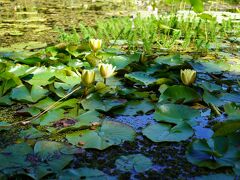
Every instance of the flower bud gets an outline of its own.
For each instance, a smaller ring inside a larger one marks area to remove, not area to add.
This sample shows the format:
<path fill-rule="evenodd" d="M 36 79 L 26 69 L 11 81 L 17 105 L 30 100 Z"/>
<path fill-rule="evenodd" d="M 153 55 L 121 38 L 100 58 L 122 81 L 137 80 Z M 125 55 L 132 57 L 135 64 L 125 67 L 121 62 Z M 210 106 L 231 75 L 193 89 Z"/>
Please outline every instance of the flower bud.
<path fill-rule="evenodd" d="M 112 64 L 99 64 L 99 67 L 98 65 L 100 73 L 103 78 L 108 78 L 114 75 L 115 73 L 114 72 L 116 67 L 113 67 Z"/>
<path fill-rule="evenodd" d="M 91 49 L 95 52 L 99 50 L 100 48 L 101 50 L 102 40 L 96 39 L 90 39 L 89 41 L 89 45 Z"/>
<path fill-rule="evenodd" d="M 82 73 L 81 80 L 82 78 L 82 83 L 87 86 L 94 82 L 95 78 L 95 71 L 93 70 L 83 70 Z"/>
<path fill-rule="evenodd" d="M 188 69 L 184 69 L 186 70 L 181 70 L 180 72 L 180 76 L 183 83 L 183 84 L 188 85 L 190 85 L 195 81 L 196 77 L 196 71 L 194 70 Z"/>

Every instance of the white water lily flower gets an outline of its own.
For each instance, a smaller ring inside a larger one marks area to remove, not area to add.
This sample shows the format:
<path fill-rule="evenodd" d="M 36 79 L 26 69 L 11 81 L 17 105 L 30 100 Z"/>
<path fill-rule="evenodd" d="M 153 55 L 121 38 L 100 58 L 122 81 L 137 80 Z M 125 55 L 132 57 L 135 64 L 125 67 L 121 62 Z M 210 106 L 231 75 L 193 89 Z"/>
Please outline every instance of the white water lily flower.
<path fill-rule="evenodd" d="M 89 45 L 91 49 L 95 52 L 99 50 L 100 49 L 101 49 L 102 44 L 102 40 L 96 39 L 90 39 L 89 41 Z"/>
<path fill-rule="evenodd" d="M 113 67 L 112 64 L 105 64 L 101 63 L 103 64 L 99 64 L 99 67 L 98 65 L 100 73 L 103 78 L 108 78 L 116 74 L 114 72 L 116 68 L 117 67 Z"/>
<path fill-rule="evenodd" d="M 183 84 L 187 85 L 191 85 L 193 82 L 194 84 L 194 82 L 196 78 L 196 71 L 194 70 L 188 69 L 184 69 L 186 70 L 181 70 L 180 72 L 180 76 L 183 83 Z"/>
<path fill-rule="evenodd" d="M 82 83 L 87 86 L 88 85 L 89 85 L 94 82 L 95 78 L 95 71 L 93 70 L 83 70 L 82 73 L 81 80 L 82 78 Z"/>

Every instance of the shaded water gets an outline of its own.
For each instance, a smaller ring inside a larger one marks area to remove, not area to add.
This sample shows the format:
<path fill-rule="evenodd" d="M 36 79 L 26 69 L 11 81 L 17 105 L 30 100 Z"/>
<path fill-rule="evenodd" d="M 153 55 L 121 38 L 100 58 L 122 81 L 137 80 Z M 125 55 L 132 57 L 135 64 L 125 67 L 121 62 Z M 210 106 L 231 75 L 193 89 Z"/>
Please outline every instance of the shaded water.
<path fill-rule="evenodd" d="M 56 34 L 57 36 L 56 28 L 70 29 L 74 27 L 78 26 L 79 22 L 85 22 L 91 25 L 95 22 L 96 19 L 115 16 L 120 16 L 127 13 L 125 7 L 132 7 L 130 1 L 123 0 L 111 1 L 107 0 L 107 1 L 100 0 L 96 1 L 92 0 L 50 0 L 46 1 L 42 0 L 11 0 L 13 1 L 5 0 L 0 0 L 0 47 L 6 46 L 10 44 L 18 42 L 37 41 L 52 43 L 56 40 Z"/>

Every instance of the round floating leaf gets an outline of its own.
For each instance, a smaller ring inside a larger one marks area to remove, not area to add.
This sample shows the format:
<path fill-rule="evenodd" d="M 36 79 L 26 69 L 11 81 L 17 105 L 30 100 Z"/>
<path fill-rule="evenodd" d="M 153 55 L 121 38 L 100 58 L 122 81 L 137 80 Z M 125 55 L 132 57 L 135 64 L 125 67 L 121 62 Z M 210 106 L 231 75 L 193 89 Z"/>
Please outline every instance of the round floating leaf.
<path fill-rule="evenodd" d="M 219 123 L 214 126 L 215 131 L 214 136 L 223 136 L 231 134 L 240 130 L 240 118 L 236 118 L 238 119 L 230 119 L 226 120 L 222 123 Z"/>
<path fill-rule="evenodd" d="M 169 101 L 173 103 L 181 101 L 181 102 L 186 103 L 195 101 L 199 101 L 201 98 L 201 96 L 194 90 L 192 88 L 180 85 L 175 85 L 167 88 L 161 95 L 159 99 L 159 102 L 164 101 Z"/>
<path fill-rule="evenodd" d="M 42 67 L 38 67 L 36 70 L 31 73 L 31 77 L 29 74 L 30 79 L 26 81 L 32 85 L 43 86 L 45 86 L 52 83 L 53 81 L 50 80 L 50 78 L 54 77 L 54 74 L 56 70 L 60 70 L 59 69 L 51 68 Z"/>
<path fill-rule="evenodd" d="M 170 104 L 166 104 L 158 106 L 154 114 L 154 117 L 157 121 L 166 122 L 178 124 L 185 120 L 189 120 L 193 118 L 198 117 L 200 116 L 200 112 L 197 110 L 196 110 L 184 105 Z"/>
<path fill-rule="evenodd" d="M 129 101 L 126 106 L 126 107 L 118 109 L 114 111 L 114 114 L 121 115 L 127 115 L 131 116 L 136 115 L 139 113 L 144 113 L 144 114 L 154 109 L 153 103 L 149 102 L 151 101 L 145 100 L 132 100 L 134 101 Z"/>
<path fill-rule="evenodd" d="M 26 139 L 32 139 L 41 137 L 45 134 L 44 133 L 40 131 L 33 127 L 29 128 L 31 129 L 24 130 L 20 132 L 19 136 Z"/>
<path fill-rule="evenodd" d="M 188 161 L 198 166 L 203 167 L 207 167 L 211 169 L 216 169 L 220 167 L 233 167 L 235 163 L 239 162 L 239 150 L 235 147 L 237 146 L 230 143 L 231 141 L 230 136 L 229 138 L 223 137 L 214 137 L 214 138 L 206 140 L 207 139 L 201 140 L 195 140 L 189 147 L 186 154 L 187 156 Z"/>
<path fill-rule="evenodd" d="M 11 94 L 11 98 L 19 101 L 28 102 L 36 102 L 40 99 L 46 96 L 48 90 L 45 89 L 41 87 L 36 85 L 32 86 L 31 90 L 29 91 L 26 86 L 22 85 L 19 86 L 13 89 Z"/>
<path fill-rule="evenodd" d="M 203 98 L 204 102 L 209 103 L 207 104 L 211 103 L 217 106 L 221 106 L 225 104 L 225 102 L 221 100 L 217 97 L 213 95 L 207 91 L 205 89 L 203 96 Z"/>
<path fill-rule="evenodd" d="M 122 171 L 129 172 L 133 171 L 134 169 L 137 172 L 143 172 L 149 170 L 152 166 L 152 161 L 148 158 L 141 154 L 134 154 L 126 156 L 121 156 L 116 160 L 115 164 L 117 168 L 118 169 Z"/>
<path fill-rule="evenodd" d="M 205 81 L 201 82 L 199 84 L 200 88 L 201 87 L 205 90 L 209 91 L 210 92 L 217 91 L 221 91 L 222 89 L 222 87 L 221 86 L 214 83 L 209 82 Z"/>
<path fill-rule="evenodd" d="M 122 69 L 123 69 L 132 62 L 132 60 L 126 56 L 114 56 L 108 59 L 109 63 L 116 67 L 117 70 Z"/>
<path fill-rule="evenodd" d="M 100 171 L 97 169 L 84 168 L 80 168 L 78 169 L 68 169 L 64 170 L 59 174 L 58 179 L 61 180 L 77 180 L 81 179 L 94 180 L 105 180 L 109 179 L 110 176 L 109 176 L 101 171 Z"/>
<path fill-rule="evenodd" d="M 125 78 L 127 78 L 132 81 L 136 83 L 140 83 L 138 84 L 143 85 L 147 86 L 154 83 L 157 79 L 153 77 L 152 77 L 146 73 L 142 72 L 132 72 L 134 73 L 126 74 L 125 73 Z"/>
<path fill-rule="evenodd" d="M 50 159 L 52 160 L 48 161 L 48 164 L 54 172 L 57 172 L 61 170 L 65 167 L 73 160 L 73 156 L 71 155 L 59 155 L 61 156 L 56 159 Z"/>
<path fill-rule="evenodd" d="M 97 110 L 101 110 L 106 112 L 111 110 L 111 109 L 123 106 L 126 102 L 126 101 L 115 99 L 107 99 L 105 100 L 101 99 L 99 95 L 95 94 L 92 94 L 85 99 L 81 101 L 82 107 L 83 105 L 84 110 L 88 110 L 92 111 Z"/>
<path fill-rule="evenodd" d="M 163 142 L 167 141 L 174 142 L 179 142 L 185 140 L 186 140 L 192 136 L 193 135 L 193 131 L 191 127 L 187 123 L 183 123 L 175 126 L 173 128 L 171 125 L 162 123 L 157 123 L 159 124 L 153 124 L 146 127 L 142 132 L 145 136 L 154 142 Z"/>
<path fill-rule="evenodd" d="M 130 127 L 124 124 L 116 122 L 110 121 L 104 121 L 102 125 L 95 130 L 86 129 L 88 130 L 83 130 L 69 134 L 66 135 L 68 142 L 74 145 L 82 146 L 84 148 L 93 148 L 101 150 L 105 149 L 110 146 L 115 145 L 121 144 L 125 141 L 133 141 L 135 136 L 135 131 Z"/>
<path fill-rule="evenodd" d="M 55 109 L 48 111 L 48 112 L 37 119 L 33 121 L 33 123 L 38 124 L 42 125 L 40 126 L 49 125 L 65 117 L 64 111 L 65 112 L 63 109 Z"/>
<path fill-rule="evenodd" d="M 30 163 L 26 161 L 26 156 L 29 154 L 33 153 L 32 148 L 26 143 L 22 143 L 20 144 L 16 144 L 8 146 L 3 150 L 0 153 L 0 170 L 7 168 L 21 168 L 26 167 L 30 165 Z"/>
<path fill-rule="evenodd" d="M 170 66 L 175 66 L 182 65 L 184 63 L 184 59 L 181 59 L 180 55 L 178 54 L 179 55 L 175 55 L 171 56 L 173 55 L 166 56 L 162 56 L 155 59 L 154 61 L 159 64 L 166 64 Z"/>
<path fill-rule="evenodd" d="M 231 117 L 235 118 L 240 117 L 240 106 L 235 104 L 236 103 L 228 103 L 224 105 L 224 109 L 225 113 L 229 116 L 227 117 Z"/>
<path fill-rule="evenodd" d="M 65 145 L 61 143 L 50 141 L 39 141 L 35 144 L 34 149 L 34 153 L 39 154 L 42 159 L 46 159 L 50 156 L 51 156 L 55 153 L 60 151 L 61 149 L 65 147 Z"/>

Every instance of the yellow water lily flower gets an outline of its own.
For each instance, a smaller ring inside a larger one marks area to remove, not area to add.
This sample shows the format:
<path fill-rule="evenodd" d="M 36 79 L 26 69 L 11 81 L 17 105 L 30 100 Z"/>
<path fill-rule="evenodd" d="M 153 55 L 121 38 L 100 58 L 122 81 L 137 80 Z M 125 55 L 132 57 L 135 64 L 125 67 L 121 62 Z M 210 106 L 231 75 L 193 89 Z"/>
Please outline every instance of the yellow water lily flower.
<path fill-rule="evenodd" d="M 117 67 L 113 67 L 112 64 L 105 64 L 101 63 L 100 65 L 99 63 L 99 67 L 98 65 L 100 73 L 103 78 L 108 78 L 114 75 L 115 73 L 114 72 L 116 68 Z"/>
<path fill-rule="evenodd" d="M 193 82 L 194 84 L 194 82 L 196 78 L 196 71 L 194 70 L 188 69 L 184 69 L 186 70 L 181 70 L 180 72 L 180 76 L 183 83 L 183 84 L 187 85 L 191 85 Z"/>
<path fill-rule="evenodd" d="M 89 45 L 90 47 L 93 51 L 94 52 L 99 51 L 97 50 L 101 49 L 102 44 L 102 40 L 96 39 L 90 39 L 89 41 Z"/>
<path fill-rule="evenodd" d="M 82 83 L 87 86 L 91 84 L 95 81 L 95 71 L 93 70 L 83 70 L 82 73 L 81 80 L 82 78 Z"/>

